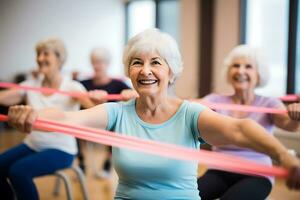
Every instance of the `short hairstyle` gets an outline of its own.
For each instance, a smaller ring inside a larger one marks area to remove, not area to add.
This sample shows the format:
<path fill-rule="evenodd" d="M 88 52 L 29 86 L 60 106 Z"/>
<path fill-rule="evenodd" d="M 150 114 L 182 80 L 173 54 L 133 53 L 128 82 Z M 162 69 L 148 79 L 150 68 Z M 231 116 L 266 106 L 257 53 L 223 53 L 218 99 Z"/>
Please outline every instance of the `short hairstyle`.
<path fill-rule="evenodd" d="M 131 61 L 133 57 L 142 53 L 151 53 L 155 52 L 159 54 L 166 62 L 170 68 L 173 76 L 170 81 L 170 84 L 174 83 L 175 79 L 180 75 L 183 69 L 183 65 L 180 52 L 178 46 L 176 42 L 169 34 L 161 32 L 159 29 L 154 28 L 152 29 L 148 29 L 138 34 L 129 40 L 127 45 L 124 50 L 123 57 L 123 62 L 125 69 L 125 73 L 128 77 L 129 73 L 129 66 Z"/>
<path fill-rule="evenodd" d="M 107 49 L 103 47 L 97 47 L 93 49 L 92 50 L 90 54 L 91 57 L 94 56 L 97 58 L 101 59 L 102 60 L 108 64 L 111 62 L 111 55 L 108 49 Z"/>
<path fill-rule="evenodd" d="M 42 51 L 43 50 L 50 50 L 54 52 L 57 56 L 61 63 L 62 66 L 65 62 L 67 57 L 67 54 L 65 46 L 63 42 L 58 38 L 45 38 L 47 39 L 40 40 L 36 45 L 36 53 L 38 53 Z"/>
<path fill-rule="evenodd" d="M 258 80 L 257 87 L 262 87 L 266 85 L 269 79 L 269 70 L 262 58 L 261 51 L 260 53 L 259 49 L 248 45 L 238 45 L 230 51 L 226 58 L 224 60 L 224 64 L 226 75 L 227 77 L 229 69 L 232 65 L 235 59 L 240 58 L 245 58 L 249 59 L 254 62 L 257 68 L 258 74 L 259 79 Z"/>

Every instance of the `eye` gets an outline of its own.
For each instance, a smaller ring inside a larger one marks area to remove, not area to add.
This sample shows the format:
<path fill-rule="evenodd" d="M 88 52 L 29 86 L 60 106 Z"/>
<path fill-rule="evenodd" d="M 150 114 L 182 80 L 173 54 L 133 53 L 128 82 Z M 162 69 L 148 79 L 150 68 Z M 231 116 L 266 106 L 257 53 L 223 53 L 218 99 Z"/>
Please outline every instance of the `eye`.
<path fill-rule="evenodd" d="M 241 65 L 236 63 L 232 65 L 232 67 L 237 68 L 241 67 L 239 66 Z"/>
<path fill-rule="evenodd" d="M 246 64 L 246 69 L 252 69 L 254 67 L 250 64 Z"/>
<path fill-rule="evenodd" d="M 134 62 L 133 60 L 130 66 L 133 66 L 142 65 L 142 62 L 138 60 L 134 60 Z"/>
<path fill-rule="evenodd" d="M 159 61 L 155 60 L 154 61 L 153 60 L 151 64 L 156 65 L 161 65 L 161 63 Z"/>

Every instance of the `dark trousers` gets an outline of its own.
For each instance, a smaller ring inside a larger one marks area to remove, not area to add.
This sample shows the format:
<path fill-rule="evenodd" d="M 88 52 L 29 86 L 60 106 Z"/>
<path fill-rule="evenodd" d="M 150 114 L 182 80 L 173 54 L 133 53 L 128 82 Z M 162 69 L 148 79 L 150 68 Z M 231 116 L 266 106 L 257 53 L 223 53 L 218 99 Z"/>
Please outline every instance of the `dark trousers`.
<path fill-rule="evenodd" d="M 271 191 L 272 187 L 270 180 L 264 177 L 260 177 L 238 174 L 216 170 L 208 170 L 203 176 L 198 179 L 198 188 L 201 200 L 211 200 L 215 199 L 220 198 L 220 200 L 265 200 Z"/>
<path fill-rule="evenodd" d="M 16 195 L 18 200 L 37 200 L 39 199 L 37 190 L 34 184 L 33 179 L 35 177 L 51 174 L 57 170 L 62 169 L 68 167 L 72 164 L 74 157 L 73 155 L 64 152 L 56 149 L 50 149 L 39 152 L 34 151 L 24 144 L 19 144 L 21 145 L 16 146 L 1 154 L 0 155 L 0 193 L 1 199 L 6 200 L 10 200 L 14 198 L 14 192 Z"/>

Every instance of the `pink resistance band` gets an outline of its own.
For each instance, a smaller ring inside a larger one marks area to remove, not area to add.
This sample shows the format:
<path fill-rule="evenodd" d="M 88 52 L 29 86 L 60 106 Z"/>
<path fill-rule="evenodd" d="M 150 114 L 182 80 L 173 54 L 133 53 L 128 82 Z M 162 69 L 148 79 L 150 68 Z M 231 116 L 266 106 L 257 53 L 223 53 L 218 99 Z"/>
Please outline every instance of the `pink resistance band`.
<path fill-rule="evenodd" d="M 214 103 L 210 103 L 206 101 L 197 99 L 190 99 L 191 101 L 198 102 L 211 108 L 212 109 L 232 110 L 248 112 L 270 113 L 273 114 L 283 114 L 287 113 L 287 110 L 283 109 L 278 109 L 263 107 L 249 106 L 241 105 L 237 105 Z M 32 91 L 51 94 L 56 93 L 73 97 L 77 97 L 88 96 L 88 93 L 78 92 L 68 92 L 54 89 L 50 88 L 46 88 L 42 87 L 42 88 L 26 86 L 15 84 L 14 83 L 0 82 L 0 88 L 13 88 Z M 116 100 L 114 101 L 122 100 L 122 95 L 118 94 L 110 94 L 105 98 L 108 100 Z"/>
<path fill-rule="evenodd" d="M 279 98 L 283 101 L 289 102 L 287 101 L 298 101 L 300 98 L 300 97 L 296 96 L 298 95 L 291 94 L 286 95 Z"/>
<path fill-rule="evenodd" d="M 170 158 L 189 161 L 196 161 L 202 164 L 205 164 L 212 168 L 239 173 L 254 175 L 274 176 L 284 178 L 288 178 L 288 172 L 285 168 L 279 167 L 272 167 L 256 163 L 232 156 L 214 152 L 202 150 L 197 150 L 179 146 L 172 144 L 168 144 L 150 140 L 140 139 L 135 137 L 122 135 L 118 133 L 108 131 L 74 125 L 70 125 L 58 122 L 47 120 L 38 119 L 34 124 L 34 128 L 46 131 L 53 131 L 62 133 L 86 140 L 116 147 L 128 149 Z M 7 121 L 8 117 L 4 115 L 0 115 L 0 121 Z"/>
<path fill-rule="evenodd" d="M 68 92 L 54 89 L 50 88 L 42 87 L 41 88 L 28 86 L 5 82 L 0 82 L 0 88 L 12 88 L 26 90 L 38 92 L 42 93 L 51 94 L 56 93 L 69 96 L 71 97 L 78 98 L 85 96 L 89 97 L 88 96 L 88 93 L 80 92 Z M 116 101 L 124 99 L 122 98 L 124 97 L 120 94 L 110 94 L 106 96 L 107 101 L 108 100 L 116 100 Z"/>
<path fill-rule="evenodd" d="M 207 101 L 203 100 L 193 99 L 191 99 L 191 101 L 196 102 L 198 102 L 212 109 L 227 110 L 239 111 L 248 112 L 264 113 L 277 114 L 283 114 L 287 113 L 287 110 L 285 109 L 277 109 L 265 107 L 250 106 L 242 105 L 227 104 L 219 103 L 211 103 Z"/>

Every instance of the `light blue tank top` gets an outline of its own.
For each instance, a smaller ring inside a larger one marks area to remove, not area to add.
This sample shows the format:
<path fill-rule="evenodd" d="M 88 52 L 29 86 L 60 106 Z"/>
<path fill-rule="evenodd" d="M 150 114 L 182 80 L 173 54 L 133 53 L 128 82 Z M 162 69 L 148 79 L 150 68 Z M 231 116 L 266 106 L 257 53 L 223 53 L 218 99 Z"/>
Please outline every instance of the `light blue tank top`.
<path fill-rule="evenodd" d="M 197 162 L 184 161 L 172 159 L 119 148 L 113 148 L 113 162 L 119 177 L 119 182 L 116 194 L 115 199 L 134 199 L 139 200 L 156 199 L 173 200 L 177 199 L 185 200 L 189 199 L 194 200 L 200 199 L 197 187 Z M 142 121 L 138 116 L 135 109 L 135 99 L 127 102 L 111 103 L 107 103 L 106 107 L 108 115 L 108 121 L 107 130 L 115 131 L 123 135 L 133 136 L 145 139 L 174 144 L 194 149 L 199 149 L 200 144 L 199 139 L 201 140 L 197 125 L 199 114 L 206 108 L 202 105 L 185 101 L 181 105 L 175 114 L 168 120 L 160 124 L 152 124 Z"/>

